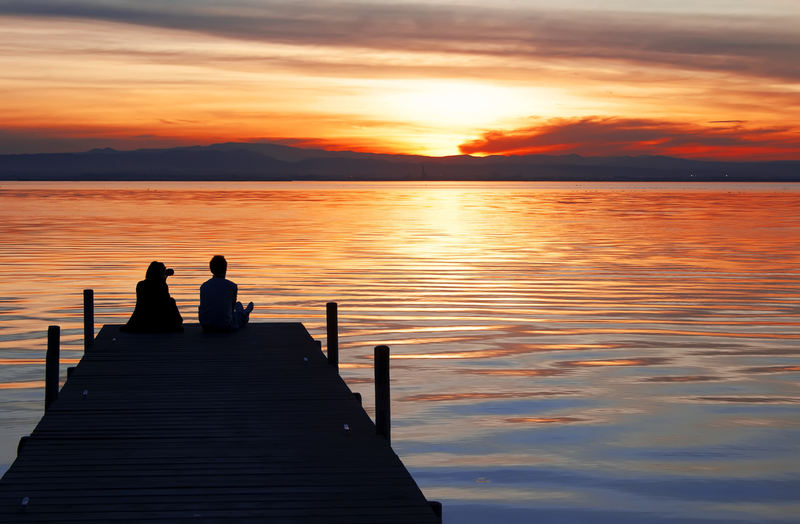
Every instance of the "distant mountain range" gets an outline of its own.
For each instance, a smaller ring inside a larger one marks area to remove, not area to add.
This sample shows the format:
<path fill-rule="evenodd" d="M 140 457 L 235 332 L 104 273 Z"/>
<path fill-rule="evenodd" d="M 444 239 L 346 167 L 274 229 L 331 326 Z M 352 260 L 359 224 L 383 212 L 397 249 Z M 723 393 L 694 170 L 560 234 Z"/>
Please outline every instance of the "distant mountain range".
<path fill-rule="evenodd" d="M 476 157 L 466 156 L 431 157 L 410 155 L 393 155 L 307 149 L 268 143 L 223 143 L 214 145 L 128 151 L 99 149 L 78 153 L 0 155 L 0 180 L 375 180 L 528 180 L 642 181 L 800 181 L 800 161 L 736 162 L 695 160 L 658 156 L 618 157 L 597 157 L 537 155 Z"/>

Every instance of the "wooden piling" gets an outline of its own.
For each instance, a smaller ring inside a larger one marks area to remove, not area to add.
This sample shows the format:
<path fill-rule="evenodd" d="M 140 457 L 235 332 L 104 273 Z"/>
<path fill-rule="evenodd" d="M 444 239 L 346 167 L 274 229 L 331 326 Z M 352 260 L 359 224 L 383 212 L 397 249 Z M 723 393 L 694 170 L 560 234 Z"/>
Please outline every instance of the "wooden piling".
<path fill-rule="evenodd" d="M 57 399 L 59 390 L 60 343 L 60 326 L 49 326 L 48 331 L 48 343 L 46 355 L 45 370 L 45 411 Z"/>
<path fill-rule="evenodd" d="M 92 345 L 94 341 L 94 294 L 93 289 L 86 289 L 83 291 L 84 305 L 84 351 L 87 351 Z"/>
<path fill-rule="evenodd" d="M 440 524 L 442 523 L 442 503 L 438 501 L 428 501 L 429 505 L 433 511 Z"/>
<path fill-rule="evenodd" d="M 376 433 L 384 438 L 391 444 L 390 429 L 391 424 L 390 407 L 390 370 L 389 366 L 390 354 L 390 350 L 388 346 L 384 345 L 374 347 L 375 402 L 375 415 Z"/>
<path fill-rule="evenodd" d="M 335 302 L 330 302 L 326 304 L 327 353 L 328 363 L 338 371 L 339 358 L 338 347 L 338 304 Z"/>

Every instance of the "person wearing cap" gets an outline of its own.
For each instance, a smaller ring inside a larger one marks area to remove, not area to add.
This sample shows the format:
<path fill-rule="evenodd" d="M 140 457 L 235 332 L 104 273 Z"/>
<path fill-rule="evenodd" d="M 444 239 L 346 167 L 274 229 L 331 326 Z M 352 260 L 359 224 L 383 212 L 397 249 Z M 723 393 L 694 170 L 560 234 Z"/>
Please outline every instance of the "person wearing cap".
<path fill-rule="evenodd" d="M 168 286 L 166 282 L 167 277 L 174 274 L 174 270 L 166 268 L 165 264 L 154 260 L 147 269 L 145 279 L 137 283 L 136 290 L 136 304 L 133 312 L 126 325 L 121 327 L 121 331 L 132 332 L 162 332 L 183 331 L 182 324 L 183 320 L 178 309 L 176 302 L 170 295 Z"/>
<path fill-rule="evenodd" d="M 238 288 L 236 283 L 226 279 L 227 267 L 227 261 L 222 255 L 216 255 L 210 260 L 209 267 L 213 277 L 202 284 L 200 289 L 199 322 L 205 331 L 227 332 L 236 330 L 246 325 L 249 320 L 249 316 L 255 305 L 251 301 L 245 309 L 241 302 L 237 302 Z"/>

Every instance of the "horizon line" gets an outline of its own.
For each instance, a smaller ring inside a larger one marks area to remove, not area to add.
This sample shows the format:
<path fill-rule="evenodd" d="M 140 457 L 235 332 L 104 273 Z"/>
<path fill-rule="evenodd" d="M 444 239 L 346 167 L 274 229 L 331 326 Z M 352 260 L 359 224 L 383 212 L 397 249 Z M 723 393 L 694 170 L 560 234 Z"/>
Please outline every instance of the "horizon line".
<path fill-rule="evenodd" d="M 486 158 L 531 158 L 535 157 L 548 158 L 614 159 L 656 159 L 661 158 L 697 162 L 707 162 L 741 164 L 746 163 L 800 163 L 800 156 L 796 159 L 751 159 L 708 157 L 699 157 L 656 154 L 612 154 L 608 155 L 584 154 L 573 152 L 559 154 L 553 152 L 472 154 L 464 153 L 438 156 L 404 152 L 383 152 L 363 150 L 357 148 L 349 149 L 319 146 L 315 147 L 305 147 L 301 145 L 289 145 L 280 141 L 259 140 L 247 141 L 233 140 L 229 141 L 169 146 L 139 147 L 128 149 L 119 148 L 108 146 L 77 150 L 48 151 L 20 153 L 0 153 L 0 157 L 7 156 L 74 155 L 105 152 L 122 153 L 130 153 L 152 151 L 163 151 L 202 148 L 211 148 L 218 146 L 242 144 L 243 145 L 266 145 L 301 151 L 318 151 L 328 153 L 347 153 L 359 155 L 373 155 L 377 157 L 417 157 L 425 159 L 446 159 L 469 158 L 478 160 Z"/>

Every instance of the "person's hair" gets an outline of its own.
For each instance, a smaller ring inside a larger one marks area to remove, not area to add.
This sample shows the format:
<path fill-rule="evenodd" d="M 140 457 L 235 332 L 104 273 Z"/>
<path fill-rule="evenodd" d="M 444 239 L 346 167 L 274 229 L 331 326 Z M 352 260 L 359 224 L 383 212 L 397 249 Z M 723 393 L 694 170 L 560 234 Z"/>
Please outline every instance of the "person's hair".
<path fill-rule="evenodd" d="M 165 276 L 166 272 L 166 267 L 164 263 L 156 261 L 150 262 L 150 264 L 146 272 L 146 280 L 160 280 Z"/>
<path fill-rule="evenodd" d="M 215 255 L 211 260 L 209 264 L 209 268 L 213 275 L 225 276 L 227 269 L 227 262 L 223 255 Z"/>

